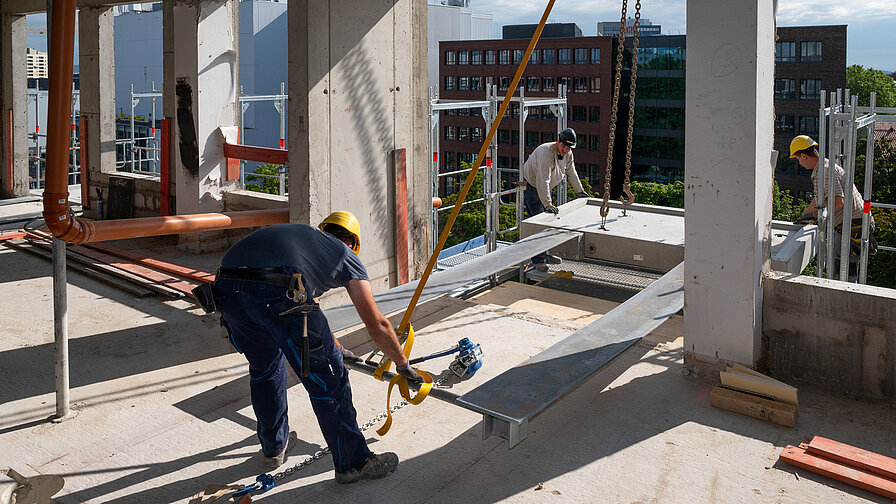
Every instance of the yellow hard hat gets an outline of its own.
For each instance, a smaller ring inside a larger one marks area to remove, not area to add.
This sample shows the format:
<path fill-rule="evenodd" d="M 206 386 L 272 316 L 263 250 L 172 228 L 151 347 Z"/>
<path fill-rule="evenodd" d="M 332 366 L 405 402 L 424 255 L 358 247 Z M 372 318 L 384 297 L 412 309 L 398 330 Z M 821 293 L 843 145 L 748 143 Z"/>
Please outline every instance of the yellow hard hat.
<path fill-rule="evenodd" d="M 819 144 L 810 137 L 806 135 L 800 135 L 795 137 L 792 141 L 790 145 L 790 158 L 795 158 L 797 152 L 807 149 L 814 146 Z"/>
<path fill-rule="evenodd" d="M 360 224 L 355 215 L 348 211 L 334 211 L 319 224 L 319 229 L 323 230 L 326 224 L 331 224 L 336 225 L 345 229 L 355 237 L 355 242 L 352 249 L 355 254 L 358 254 L 360 249 Z"/>

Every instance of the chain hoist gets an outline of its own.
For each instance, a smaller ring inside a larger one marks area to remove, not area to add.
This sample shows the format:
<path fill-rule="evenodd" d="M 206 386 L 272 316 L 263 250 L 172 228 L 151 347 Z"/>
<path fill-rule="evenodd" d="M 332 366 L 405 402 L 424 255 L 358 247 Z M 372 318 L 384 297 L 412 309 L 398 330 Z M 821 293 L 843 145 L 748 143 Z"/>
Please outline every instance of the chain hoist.
<path fill-rule="evenodd" d="M 633 27 L 633 40 L 629 105 L 626 157 L 625 162 L 625 175 L 623 189 L 626 198 L 621 200 L 623 204 L 623 216 L 625 216 L 627 207 L 634 202 L 634 197 L 630 189 L 631 160 L 633 136 L 633 127 L 635 111 L 635 103 L 637 72 L 638 55 L 641 0 L 636 0 L 635 21 Z"/>

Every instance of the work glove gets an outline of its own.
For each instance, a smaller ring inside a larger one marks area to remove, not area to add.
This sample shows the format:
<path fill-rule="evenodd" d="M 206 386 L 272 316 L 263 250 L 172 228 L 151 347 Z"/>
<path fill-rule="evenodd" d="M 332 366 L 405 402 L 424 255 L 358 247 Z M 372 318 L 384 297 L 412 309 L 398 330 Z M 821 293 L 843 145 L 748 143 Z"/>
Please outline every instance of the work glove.
<path fill-rule="evenodd" d="M 404 377 L 409 381 L 422 382 L 423 379 L 408 363 L 403 366 L 397 366 L 396 369 L 399 374 Z"/>
<path fill-rule="evenodd" d="M 816 220 L 815 216 L 810 212 L 805 212 L 799 216 L 794 222 L 794 224 L 803 225 L 807 224 L 814 223 Z"/>
<path fill-rule="evenodd" d="M 583 191 L 579 192 L 577 192 L 576 195 L 579 198 L 589 198 L 590 196 L 587 192 Z"/>
<path fill-rule="evenodd" d="M 556 215 L 559 213 L 559 209 L 555 206 L 551 204 L 545 206 L 545 212 L 550 213 Z"/>
<path fill-rule="evenodd" d="M 348 362 L 352 363 L 356 362 L 360 362 L 362 359 L 344 346 L 340 348 L 344 362 Z"/>

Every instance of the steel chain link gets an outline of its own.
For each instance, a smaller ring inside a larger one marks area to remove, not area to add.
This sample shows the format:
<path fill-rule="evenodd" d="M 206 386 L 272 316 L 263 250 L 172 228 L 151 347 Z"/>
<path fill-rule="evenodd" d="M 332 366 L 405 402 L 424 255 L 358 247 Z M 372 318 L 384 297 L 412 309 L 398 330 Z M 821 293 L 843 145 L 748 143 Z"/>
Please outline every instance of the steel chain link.
<path fill-rule="evenodd" d="M 635 20 L 633 34 L 633 41 L 631 73 L 629 104 L 629 115 L 627 137 L 627 145 L 625 161 L 625 174 L 623 190 L 627 198 L 622 200 L 623 206 L 623 216 L 627 206 L 635 201 L 630 189 L 631 157 L 632 151 L 633 129 L 635 106 L 638 55 L 641 0 L 636 0 Z"/>
<path fill-rule="evenodd" d="M 610 187 L 615 136 L 618 109 L 618 105 L 624 48 L 627 5 L 628 0 L 623 0 L 621 14 L 620 31 L 616 59 L 613 100 L 611 111 L 609 137 L 603 199 L 600 214 L 602 218 L 601 229 L 605 229 L 605 224 L 609 209 Z"/>
<path fill-rule="evenodd" d="M 324 447 L 305 459 L 286 469 L 273 475 L 272 477 L 274 481 L 279 481 L 288 476 L 310 465 L 331 452 L 328 447 Z M 360 426 L 359 430 L 363 432 L 371 428 L 389 416 L 386 412 L 381 412 Z M 411 403 L 404 399 L 390 407 L 389 411 L 394 413 Z M 448 378 L 451 375 L 447 372 L 432 385 L 439 388 Z"/>

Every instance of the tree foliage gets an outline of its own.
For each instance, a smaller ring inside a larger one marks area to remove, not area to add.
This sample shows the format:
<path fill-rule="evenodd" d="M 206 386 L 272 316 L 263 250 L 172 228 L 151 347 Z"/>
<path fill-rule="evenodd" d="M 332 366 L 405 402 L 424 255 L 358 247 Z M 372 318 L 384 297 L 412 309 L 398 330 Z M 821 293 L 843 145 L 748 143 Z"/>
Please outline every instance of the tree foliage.
<path fill-rule="evenodd" d="M 846 83 L 852 94 L 858 97 L 858 102 L 859 106 L 870 106 L 870 92 L 877 92 L 876 105 L 880 107 L 892 107 L 896 106 L 896 82 L 889 76 L 883 72 L 870 68 L 866 69 L 860 65 L 852 65 L 847 67 L 846 76 Z"/>
<path fill-rule="evenodd" d="M 247 172 L 245 176 L 245 189 L 257 192 L 279 195 L 280 193 L 279 175 L 281 166 L 269 163 L 257 165 L 254 172 Z M 288 177 L 284 184 L 284 190 L 288 193 Z"/>

